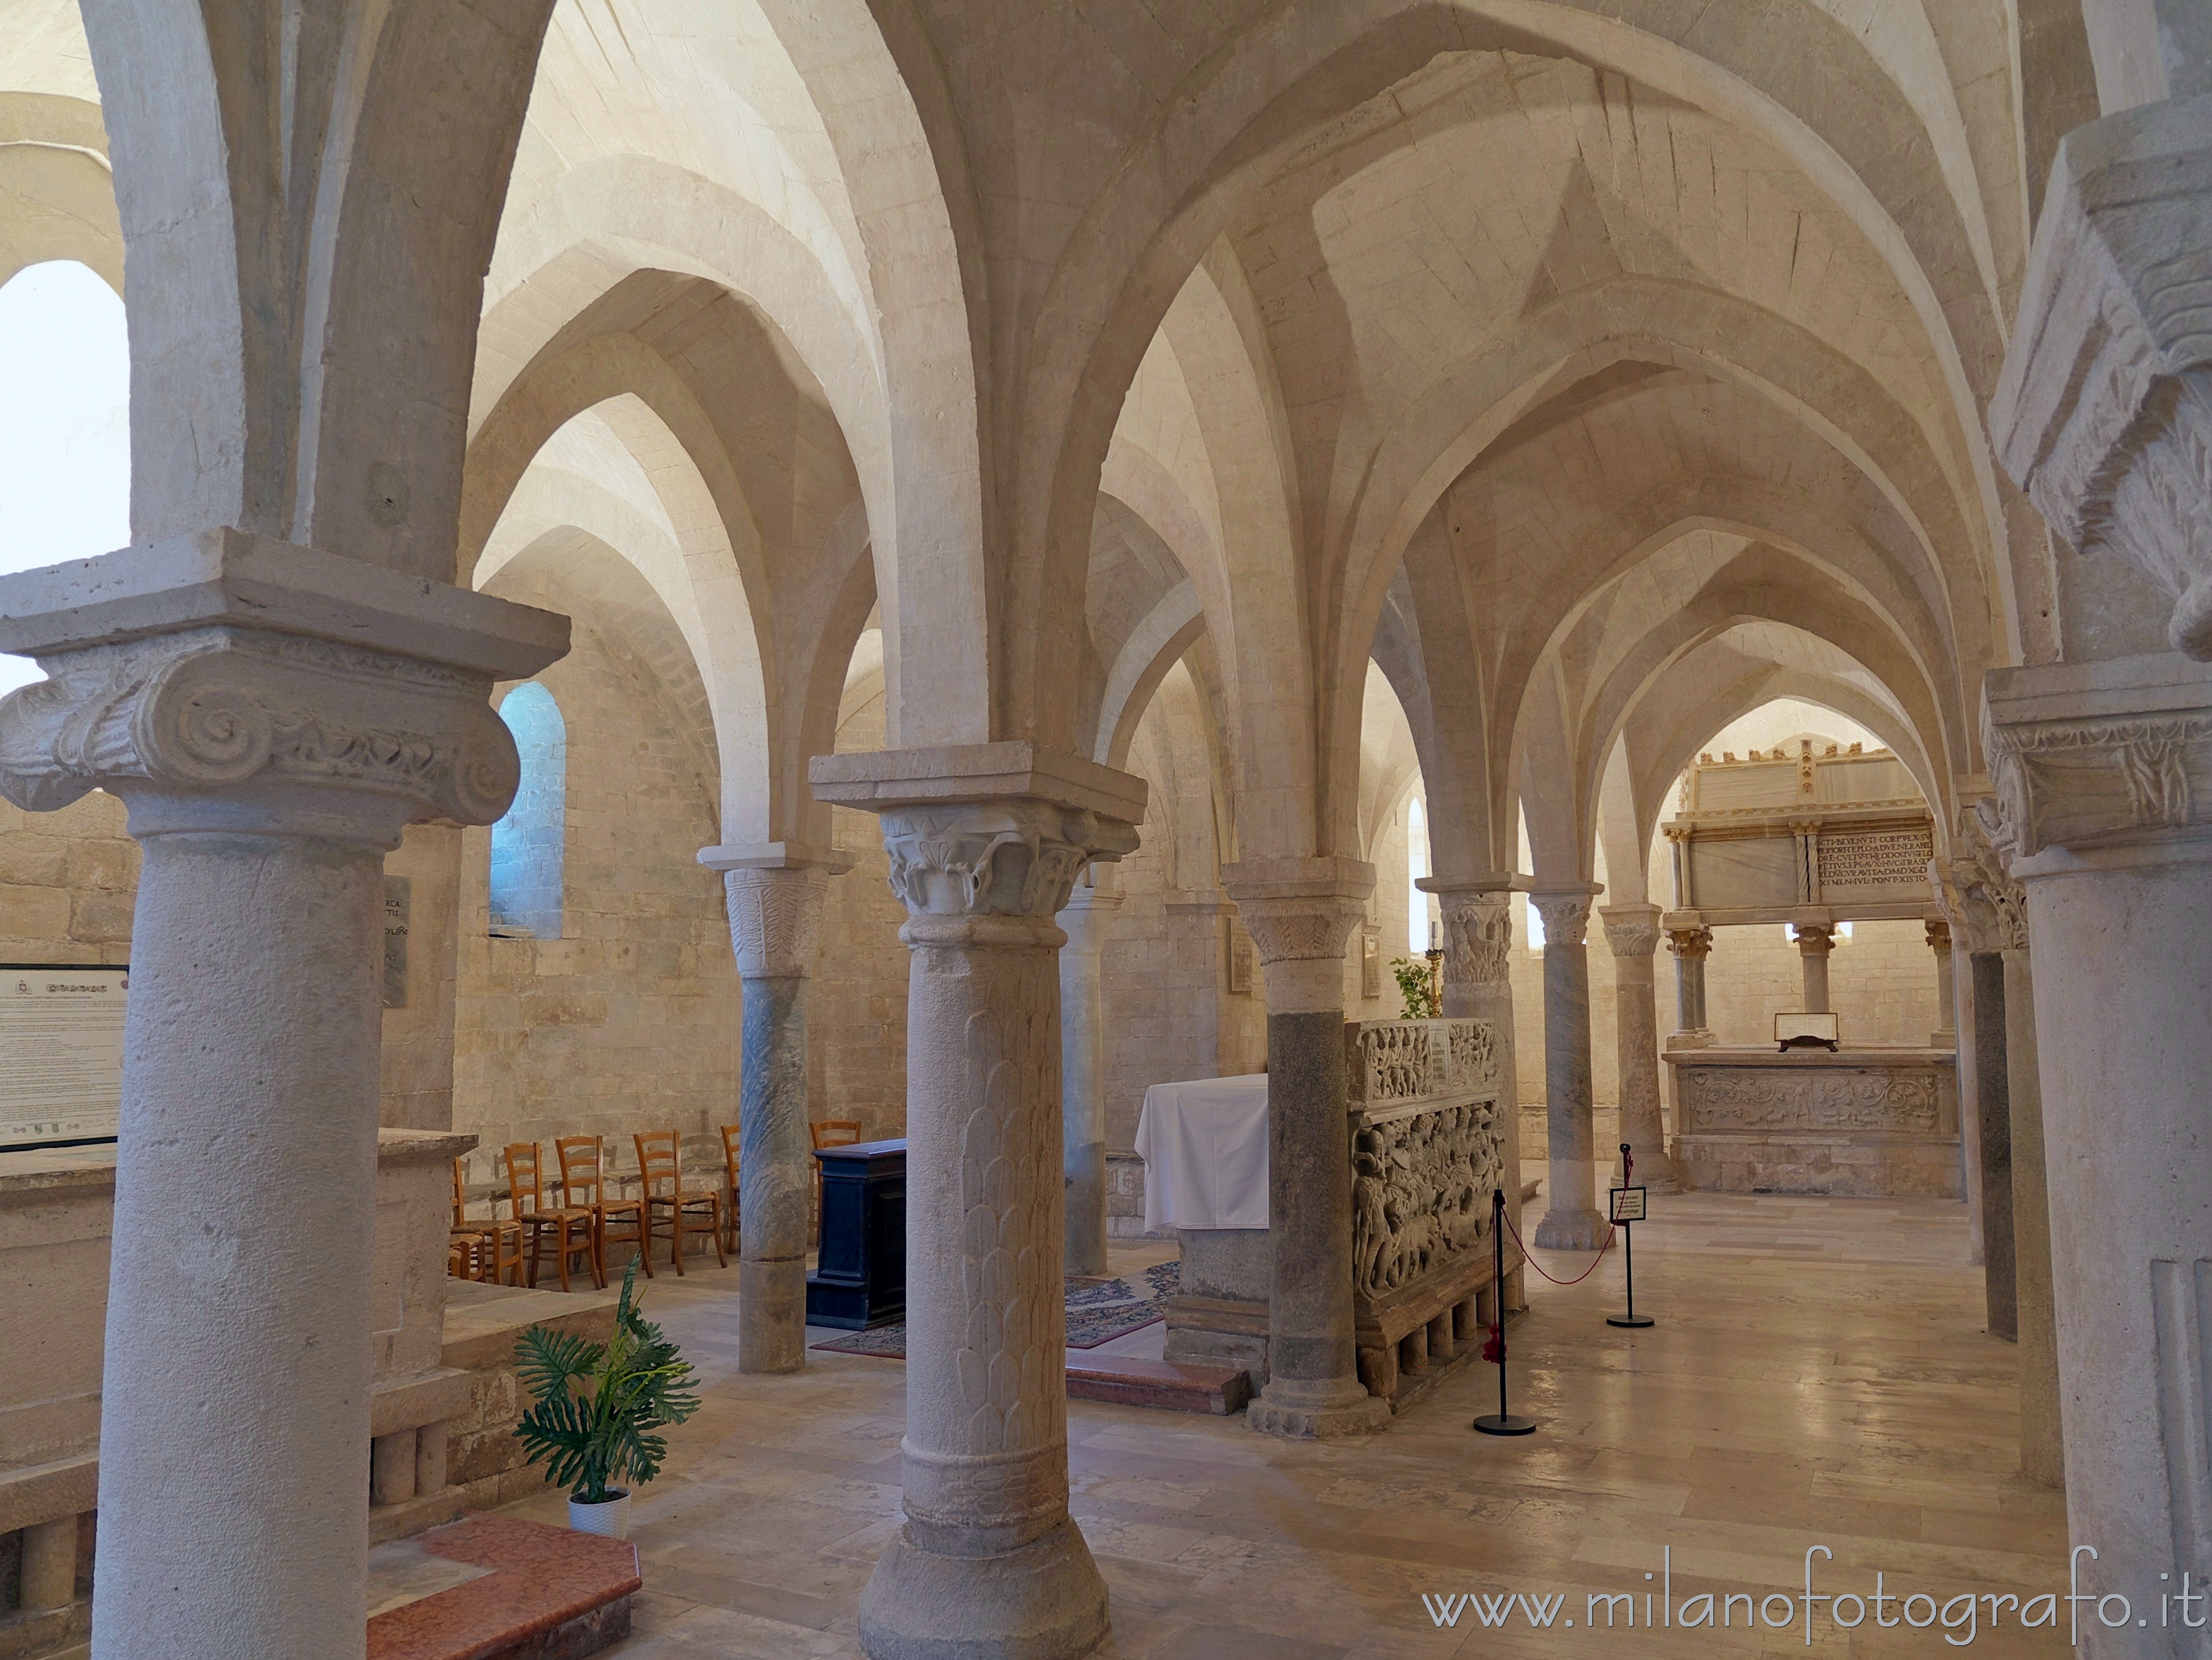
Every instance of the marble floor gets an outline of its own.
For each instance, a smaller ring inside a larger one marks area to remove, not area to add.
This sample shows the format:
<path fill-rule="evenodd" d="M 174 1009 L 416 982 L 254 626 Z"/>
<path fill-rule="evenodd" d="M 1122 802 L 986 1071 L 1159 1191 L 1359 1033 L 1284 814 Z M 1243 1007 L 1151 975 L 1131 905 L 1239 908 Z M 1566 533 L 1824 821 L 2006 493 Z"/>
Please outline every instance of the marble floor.
<path fill-rule="evenodd" d="M 1804 1652 L 1802 1602 L 1789 1629 L 1750 1628 L 1744 1602 L 1728 1604 L 1729 1629 L 1644 1628 L 1644 1596 L 1669 1570 L 1675 1608 L 1705 1592 L 1782 1596 L 1801 1590 L 1808 1548 L 1822 1544 L 1814 1591 L 1931 1595 L 1963 1620 L 1959 1596 L 2064 1591 L 2063 1503 L 2017 1475 L 2014 1348 L 1983 1332 L 1979 1273 L 1967 1265 L 1964 1208 L 1954 1202 L 1709 1195 L 1661 1199 L 1636 1237 L 1638 1304 L 1660 1323 L 1634 1335 L 1601 1323 L 1621 1300 L 1619 1255 L 1570 1290 L 1535 1281 L 1530 1312 L 1511 1328 L 1513 1404 L 1541 1420 L 1534 1437 L 1498 1441 L 1470 1433 L 1469 1417 L 1494 1405 L 1495 1371 L 1480 1365 L 1455 1374 L 1379 1438 L 1326 1447 L 1265 1441 L 1226 1421 L 1077 1402 L 1070 1411 L 1074 1510 L 1114 1592 L 1113 1656 L 1133 1660 L 1334 1660 L 1335 1657 L 1552 1656 L 1612 1645 L 1654 1657 Z M 656 1280 L 647 1303 L 702 1367 L 708 1406 L 673 1436 L 667 1474 L 641 1498 L 637 1534 L 646 1583 L 623 1660 L 854 1656 L 857 1595 L 896 1522 L 903 1365 L 868 1357 L 811 1353 L 803 1376 L 760 1380 L 735 1373 L 734 1272 Z M 1836 1656 L 1930 1655 L 1961 1645 L 1966 1627 L 1835 1629 L 1820 1604 L 1809 1646 Z M 1979 1602 L 1971 1647 L 1990 1656 L 2060 1654 L 2066 1630 L 2020 1632 L 2010 1608 L 1993 1631 Z M 1517 1599 L 1502 1630 L 1484 1628 L 1480 1603 L 1438 1602 L 1457 1622 L 1440 1628 L 1422 1596 L 1525 1595 L 1555 1623 L 1538 1629 Z M 1589 1629 L 1589 1596 L 1629 1593 L 1613 1609 L 1626 1628 Z M 1564 1278 L 1588 1261 L 1547 1252 L 1539 1260 Z M 1116 1256 L 1117 1271 L 1158 1256 L 1149 1245 Z M 551 1494 L 515 1511 L 558 1520 Z"/>

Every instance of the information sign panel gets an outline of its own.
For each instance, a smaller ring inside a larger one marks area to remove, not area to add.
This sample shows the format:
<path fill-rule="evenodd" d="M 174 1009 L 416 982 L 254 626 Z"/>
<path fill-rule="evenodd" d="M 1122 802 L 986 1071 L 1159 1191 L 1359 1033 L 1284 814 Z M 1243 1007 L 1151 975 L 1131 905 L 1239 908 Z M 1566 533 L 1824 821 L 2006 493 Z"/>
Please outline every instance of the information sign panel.
<path fill-rule="evenodd" d="M 118 1128 L 127 967 L 107 965 L 0 965 L 0 1150 L 114 1139 Z"/>
<path fill-rule="evenodd" d="M 1646 1189 L 1642 1185 L 1609 1189 L 1612 1204 L 1610 1219 L 1614 1224 L 1639 1222 L 1646 1219 Z"/>

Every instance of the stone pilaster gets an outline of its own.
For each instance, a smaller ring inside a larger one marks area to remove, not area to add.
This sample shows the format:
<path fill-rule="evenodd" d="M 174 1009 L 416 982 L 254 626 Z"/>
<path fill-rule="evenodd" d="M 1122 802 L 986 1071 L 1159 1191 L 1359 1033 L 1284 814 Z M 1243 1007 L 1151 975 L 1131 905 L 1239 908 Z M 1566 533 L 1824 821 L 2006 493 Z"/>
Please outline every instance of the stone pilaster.
<path fill-rule="evenodd" d="M 1662 1113 L 1656 996 L 1655 952 L 1660 932 L 1658 906 L 1645 904 L 1601 908 L 1599 914 L 1613 959 L 1616 994 L 1616 1037 L 1621 1140 L 1632 1148 L 1638 1181 L 1662 1194 L 1680 1190 L 1680 1172 L 1667 1147 Z"/>
<path fill-rule="evenodd" d="M 1799 924 L 1795 927 L 1796 941 L 1801 954 L 1803 1012 L 1822 1013 L 1832 1012 L 1829 978 L 1829 958 L 1834 946 L 1832 930 L 1825 925 Z"/>
<path fill-rule="evenodd" d="M 1105 1109 L 1105 1063 L 1101 976 L 1103 947 L 1124 898 L 1101 882 L 1079 882 L 1058 921 L 1067 939 L 1060 954 L 1066 1271 L 1073 1274 L 1100 1275 L 1107 1271 L 1107 1155 Z"/>
<path fill-rule="evenodd" d="M 1711 1047 L 1716 1040 L 1706 1022 L 1705 970 L 1712 946 L 1712 931 L 1707 927 L 1669 927 L 1667 932 L 1668 949 L 1676 960 L 1678 1029 L 1668 1037 L 1668 1047 L 1674 1049 Z"/>
<path fill-rule="evenodd" d="M 1338 1437 L 1369 1433 L 1388 1425 L 1389 1404 L 1369 1394 L 1358 1376 L 1352 1301 L 1352 1185 L 1344 1052 L 1343 976 L 1346 941 L 1374 885 L 1373 866 L 1344 858 L 1253 860 L 1223 867 L 1223 880 L 1254 940 L 1266 982 L 1269 1048 L 1269 1210 L 1272 1240 L 1269 1380 L 1247 1413 L 1255 1431 L 1295 1438 Z"/>
<path fill-rule="evenodd" d="M 1594 1086 L 1586 934 L 1596 884 L 1532 891 L 1531 897 L 1543 917 L 1545 937 L 1543 962 L 1548 1159 L 1546 1212 L 1532 1243 L 1552 1249 L 1595 1250 L 1604 1237 L 1606 1224 L 1595 1204 L 1596 1177 L 1593 1116 Z"/>
<path fill-rule="evenodd" d="M 1497 1036 L 1501 1094 L 1509 1128 L 1501 1140 L 1508 1209 L 1515 1227 L 1523 1231 L 1521 1192 L 1523 1182 L 1519 1130 L 1520 1103 L 1510 958 L 1512 932 L 1511 893 L 1526 886 L 1526 879 L 1514 873 L 1493 873 L 1467 879 L 1420 878 L 1416 886 L 1439 896 L 1444 930 L 1445 955 L 1441 1013 L 1447 1018 L 1479 1018 L 1489 1022 Z M 1525 1272 L 1517 1262 L 1507 1271 L 1504 1301 L 1509 1310 L 1525 1309 Z"/>
<path fill-rule="evenodd" d="M 1939 1048 L 1954 1047 L 1957 1037 L 1955 1020 L 1954 953 L 1950 928 L 1947 921 L 1938 918 L 1924 921 L 1926 939 L 1935 959 L 1937 977 L 1936 1025 L 1931 1032 L 1930 1045 Z"/>
<path fill-rule="evenodd" d="M 100 1460 L 100 1626 L 109 1653 L 151 1632 L 176 1660 L 227 1660 L 241 1653 L 360 1656 L 364 1645 L 373 1314 L 367 1240 L 374 1234 L 381 978 L 382 860 L 410 822 L 491 823 L 510 802 L 519 772 L 514 742 L 488 702 L 493 681 L 532 674 L 566 650 L 565 619 L 270 539 L 222 529 L 0 580 L 0 650 L 33 654 L 51 677 L 0 702 L 0 794 L 32 812 L 61 807 L 98 787 L 123 798 L 144 855 L 137 897 L 104 1369 Z"/>
<path fill-rule="evenodd" d="M 809 768 L 817 798 L 881 815 L 893 889 L 908 910 L 902 936 L 913 952 L 908 1009 L 908 1347 L 903 1526 L 880 1559 L 861 1600 L 860 1645 L 875 1660 L 1060 1660 L 1091 1652 L 1107 1634 L 1106 1586 L 1067 1511 L 1059 953 L 1066 937 L 1054 921 L 1087 864 L 1133 851 L 1146 798 L 1143 782 L 1077 757 L 1010 743 L 816 757 Z"/>
<path fill-rule="evenodd" d="M 720 846 L 700 850 L 699 862 L 723 873 L 727 915 L 743 999 L 739 1118 L 740 1134 L 738 1365 L 744 1373 L 782 1373 L 802 1370 L 805 1353 L 805 1270 L 813 1181 L 808 1092 L 807 991 L 819 950 L 822 909 L 829 878 L 850 868 L 850 857 L 835 850 L 769 842 Z"/>

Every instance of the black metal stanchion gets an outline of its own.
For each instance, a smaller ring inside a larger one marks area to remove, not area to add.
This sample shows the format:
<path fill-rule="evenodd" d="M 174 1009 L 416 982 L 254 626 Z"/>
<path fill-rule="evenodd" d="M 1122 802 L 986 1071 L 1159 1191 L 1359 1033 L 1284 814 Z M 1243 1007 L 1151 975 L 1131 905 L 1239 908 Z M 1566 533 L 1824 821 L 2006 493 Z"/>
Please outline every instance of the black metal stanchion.
<path fill-rule="evenodd" d="M 1534 1420 L 1508 1412 L 1503 1273 L 1503 1239 L 1505 1225 L 1503 1189 L 1493 1189 L 1493 1277 L 1492 1288 L 1494 1317 L 1489 1338 L 1484 1347 L 1484 1358 L 1498 1365 L 1499 1397 L 1498 1413 L 1475 1417 L 1472 1426 L 1477 1432 L 1493 1436 L 1519 1436 L 1532 1433 L 1536 1426 Z"/>
<path fill-rule="evenodd" d="M 1632 1185 L 1632 1153 L 1629 1143 L 1619 1146 L 1623 1158 L 1623 1187 L 1612 1190 L 1613 1213 L 1610 1220 L 1620 1229 L 1624 1248 L 1626 1309 L 1626 1316 L 1607 1316 L 1607 1324 L 1615 1327 L 1641 1329 L 1655 1325 L 1652 1316 L 1637 1315 L 1634 1309 L 1632 1261 L 1632 1223 L 1644 1218 L 1644 1189 Z"/>

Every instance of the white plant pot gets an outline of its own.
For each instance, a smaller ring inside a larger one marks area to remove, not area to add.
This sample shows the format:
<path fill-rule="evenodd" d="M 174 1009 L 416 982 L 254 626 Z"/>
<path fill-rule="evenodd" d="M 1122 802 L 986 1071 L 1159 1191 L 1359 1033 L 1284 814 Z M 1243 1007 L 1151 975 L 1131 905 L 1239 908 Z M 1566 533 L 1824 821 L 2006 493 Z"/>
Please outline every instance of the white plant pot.
<path fill-rule="evenodd" d="M 571 1529 L 620 1540 L 628 1540 L 631 1523 L 631 1495 L 626 1491 L 616 1490 L 615 1496 L 603 1502 L 585 1503 L 572 1496 L 568 1502 Z"/>

